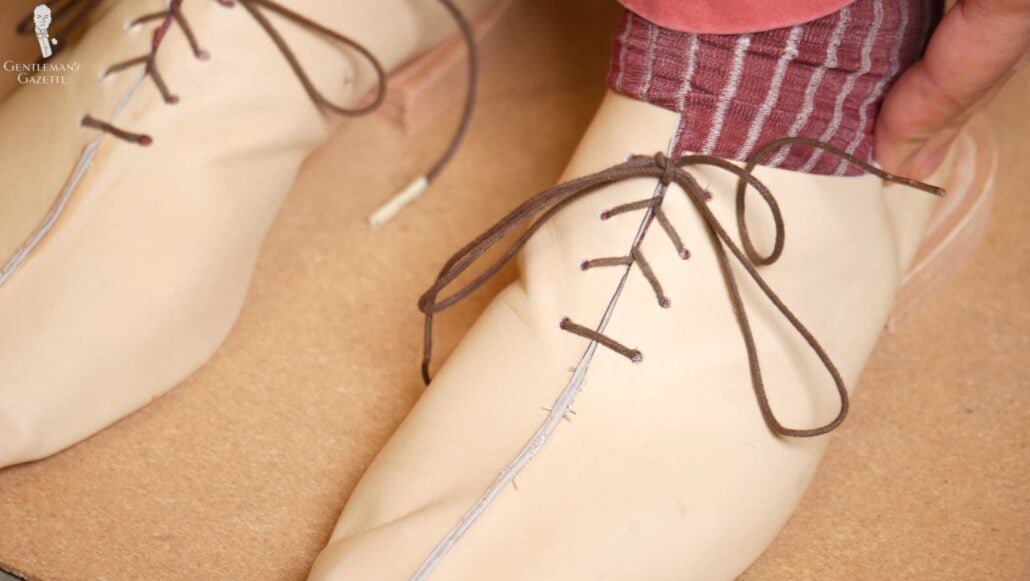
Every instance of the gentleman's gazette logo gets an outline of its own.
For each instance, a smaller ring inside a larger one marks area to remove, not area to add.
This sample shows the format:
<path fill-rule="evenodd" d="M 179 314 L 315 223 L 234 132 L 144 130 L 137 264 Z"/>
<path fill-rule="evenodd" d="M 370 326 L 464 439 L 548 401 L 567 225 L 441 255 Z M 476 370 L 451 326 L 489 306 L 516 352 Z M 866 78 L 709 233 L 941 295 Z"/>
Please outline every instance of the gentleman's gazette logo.
<path fill-rule="evenodd" d="M 50 37 L 49 28 L 52 22 L 52 13 L 50 7 L 45 4 L 39 4 L 33 11 L 31 24 L 39 47 L 41 58 L 37 63 L 22 63 L 11 60 L 4 61 L 3 68 L 5 72 L 17 74 L 17 82 L 24 85 L 28 84 L 39 85 L 62 85 L 67 84 L 66 74 L 80 71 L 80 66 L 77 62 L 54 64 L 45 62 L 53 56 L 53 46 L 58 45 L 58 39 Z M 22 32 L 29 34 L 27 27 Z M 29 25 L 27 17 L 25 23 Z"/>

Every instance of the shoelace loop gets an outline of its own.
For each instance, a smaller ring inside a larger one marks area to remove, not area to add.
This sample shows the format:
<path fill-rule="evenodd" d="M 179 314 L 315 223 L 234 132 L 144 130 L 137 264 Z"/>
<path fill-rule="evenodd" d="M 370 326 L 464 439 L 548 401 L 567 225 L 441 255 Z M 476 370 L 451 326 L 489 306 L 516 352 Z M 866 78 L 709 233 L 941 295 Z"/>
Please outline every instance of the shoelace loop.
<path fill-rule="evenodd" d="M 425 314 L 422 371 L 424 381 L 429 385 L 433 340 L 433 320 L 435 315 L 457 304 L 488 281 L 505 266 L 543 225 L 568 205 L 611 184 L 634 178 L 656 178 L 666 185 L 675 184 L 680 186 L 706 225 L 727 289 L 746 351 L 752 384 L 763 419 L 774 433 L 781 436 L 810 437 L 825 434 L 837 428 L 847 415 L 849 407 L 848 393 L 839 372 L 823 347 L 764 280 L 756 267 L 774 263 L 782 254 L 785 241 L 785 226 L 779 205 L 770 189 L 753 175 L 754 168 L 780 148 L 792 145 L 804 145 L 822 150 L 885 180 L 940 196 L 944 193 L 941 188 L 886 172 L 832 145 L 803 137 L 789 137 L 770 142 L 755 152 L 743 168 L 729 161 L 709 155 L 687 155 L 671 159 L 661 153 L 651 156 L 636 156 L 600 172 L 572 180 L 533 196 L 463 247 L 445 263 L 433 284 L 419 299 L 418 308 Z M 833 380 L 839 400 L 839 411 L 832 421 L 814 428 L 793 428 L 782 425 L 771 408 L 765 388 L 755 341 L 728 253 L 732 256 L 816 355 Z M 709 194 L 684 167 L 709 166 L 737 175 L 736 218 L 741 247 L 737 245 L 708 206 Z M 764 256 L 755 247 L 744 219 L 746 196 L 751 189 L 757 192 L 771 214 L 775 230 L 773 249 Z M 618 206 L 602 214 L 602 220 L 618 213 L 643 210 L 651 213 L 648 219 L 658 221 L 682 259 L 690 256 L 661 207 L 665 192 L 655 197 Z M 670 306 L 658 280 L 640 251 L 641 237 L 627 256 L 597 259 L 582 263 L 581 268 L 612 266 L 638 267 L 651 284 L 662 308 Z M 501 255 L 470 281 L 441 298 L 441 294 L 487 252 L 514 231 L 529 224 Z M 636 362 L 643 361 L 643 354 L 596 331 L 565 318 L 560 322 L 561 329 L 594 341 Z"/>

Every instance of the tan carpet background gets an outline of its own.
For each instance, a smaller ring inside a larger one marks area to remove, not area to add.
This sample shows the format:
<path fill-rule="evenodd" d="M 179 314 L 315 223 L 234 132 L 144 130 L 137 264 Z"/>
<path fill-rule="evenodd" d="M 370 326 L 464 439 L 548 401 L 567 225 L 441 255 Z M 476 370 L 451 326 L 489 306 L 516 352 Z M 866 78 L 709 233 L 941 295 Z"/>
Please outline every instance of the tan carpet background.
<path fill-rule="evenodd" d="M 464 151 L 427 197 L 383 231 L 371 232 L 363 220 L 375 206 L 408 180 L 443 146 L 456 116 L 454 110 L 413 139 L 378 118 L 349 123 L 310 163 L 270 234 L 241 322 L 216 357 L 193 378 L 150 406 L 89 440 L 51 459 L 0 471 L 0 564 L 38 579 L 301 579 L 330 532 L 337 515 L 360 475 L 422 390 L 418 372 L 421 322 L 414 303 L 446 256 L 521 200 L 554 183 L 601 96 L 616 11 L 613 2 L 525 0 L 518 2 L 483 46 L 485 71 L 479 113 Z M 830 453 L 803 505 L 777 542 L 745 576 L 749 579 L 1030 579 L 1030 353 L 1030 165 L 1030 74 L 1023 72 L 1003 93 L 989 115 L 1002 146 L 997 205 L 989 235 L 972 262 L 910 322 L 883 340 L 862 380 L 849 422 L 834 437 Z M 442 356 L 498 288 L 497 284 L 441 322 Z"/>

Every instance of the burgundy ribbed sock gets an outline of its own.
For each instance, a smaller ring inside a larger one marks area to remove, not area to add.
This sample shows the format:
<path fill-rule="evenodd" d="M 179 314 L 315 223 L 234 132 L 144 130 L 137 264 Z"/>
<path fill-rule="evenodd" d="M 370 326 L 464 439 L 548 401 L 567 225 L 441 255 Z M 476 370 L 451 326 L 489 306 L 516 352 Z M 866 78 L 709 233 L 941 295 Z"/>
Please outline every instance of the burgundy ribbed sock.
<path fill-rule="evenodd" d="M 743 161 L 763 143 L 785 136 L 803 136 L 827 142 L 867 160 L 872 161 L 872 133 L 877 112 L 886 92 L 899 75 L 919 58 L 941 14 L 940 0 L 857 0 L 837 13 L 792 27 L 739 35 L 692 34 L 663 28 L 627 10 L 616 36 L 608 84 L 615 91 L 683 114 L 683 128 L 674 153 L 700 152 Z M 860 173 L 843 162 L 807 148 L 793 147 L 779 151 L 765 164 L 810 173 L 842 175 Z"/>

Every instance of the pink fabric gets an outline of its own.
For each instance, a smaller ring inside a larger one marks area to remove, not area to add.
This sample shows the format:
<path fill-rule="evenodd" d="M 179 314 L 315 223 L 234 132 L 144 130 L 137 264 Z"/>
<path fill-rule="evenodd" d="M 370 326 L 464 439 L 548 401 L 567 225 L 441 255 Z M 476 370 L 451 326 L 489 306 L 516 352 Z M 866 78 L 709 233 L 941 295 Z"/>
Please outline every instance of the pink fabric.
<path fill-rule="evenodd" d="M 817 19 L 837 11 L 855 0 L 619 0 L 627 9 L 665 28 L 678 31 L 711 34 L 735 34 L 762 31 L 785 27 Z"/>
<path fill-rule="evenodd" d="M 743 161 L 767 142 L 787 136 L 802 136 L 830 143 L 866 161 L 872 161 L 872 133 L 881 101 L 895 79 L 919 58 L 940 12 L 940 0 L 857 0 L 833 14 L 787 28 L 736 35 L 709 35 L 669 30 L 627 11 L 614 40 L 612 64 L 606 82 L 615 92 L 682 113 L 682 129 L 672 153 L 697 152 Z M 762 164 L 819 174 L 853 175 L 859 173 L 856 168 L 808 147 L 796 146 L 780 150 Z"/>

